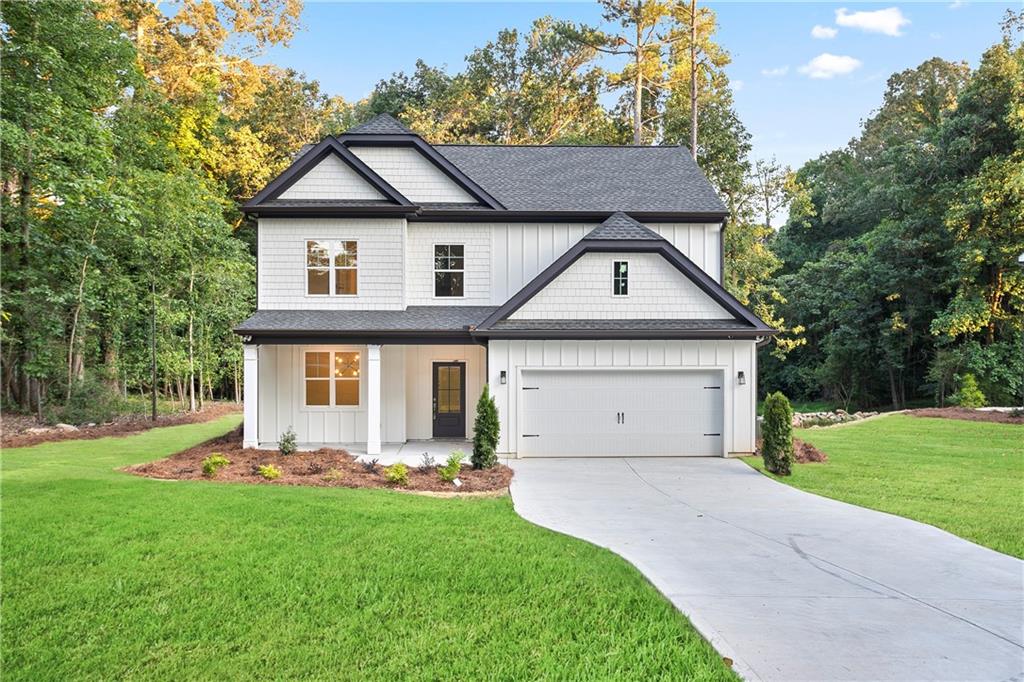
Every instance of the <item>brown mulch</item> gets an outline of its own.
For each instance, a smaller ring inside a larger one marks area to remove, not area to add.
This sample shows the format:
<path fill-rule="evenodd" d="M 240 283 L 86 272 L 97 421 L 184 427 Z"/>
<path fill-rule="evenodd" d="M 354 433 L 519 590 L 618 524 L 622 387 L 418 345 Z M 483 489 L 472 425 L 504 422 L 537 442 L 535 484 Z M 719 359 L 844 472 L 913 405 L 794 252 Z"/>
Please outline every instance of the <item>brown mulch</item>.
<path fill-rule="evenodd" d="M 159 416 L 155 422 L 151 421 L 147 415 L 136 414 L 119 416 L 113 422 L 91 426 L 81 426 L 76 430 L 62 430 L 53 428 L 41 433 L 27 433 L 28 429 L 44 427 L 34 417 L 19 415 L 4 415 L 2 420 L 3 432 L 0 442 L 0 447 L 8 448 L 25 447 L 50 442 L 69 440 L 92 439 L 142 432 L 153 428 L 206 422 L 223 416 L 241 411 L 241 405 L 234 403 L 208 403 L 201 411 L 194 413 L 179 413 Z"/>
<path fill-rule="evenodd" d="M 809 463 L 814 462 L 818 463 L 827 461 L 827 455 L 822 451 L 811 444 L 794 437 L 793 441 L 795 461 L 801 463 Z"/>
<path fill-rule="evenodd" d="M 384 466 L 378 464 L 369 469 L 344 450 L 324 448 L 314 451 L 283 455 L 275 450 L 242 449 L 241 427 L 232 432 L 161 460 L 124 468 L 126 472 L 151 478 L 177 480 L 207 480 L 264 484 L 357 488 L 388 488 L 415 492 L 474 493 L 506 491 L 512 477 L 512 469 L 499 464 L 490 469 L 476 470 L 464 463 L 459 476 L 463 485 L 457 488 L 451 483 L 442 481 L 435 468 L 424 470 L 409 466 L 409 485 L 404 487 L 389 483 L 383 475 Z M 202 474 L 202 461 L 216 452 L 231 461 L 211 479 Z M 258 473 L 258 466 L 271 464 L 281 471 L 281 477 L 267 481 Z"/>
<path fill-rule="evenodd" d="M 956 419 L 969 421 L 1003 423 L 1024 425 L 1024 413 L 1018 413 L 1018 417 L 1009 412 L 991 411 L 959 407 L 946 407 L 944 408 L 928 408 L 908 410 L 907 414 L 919 417 Z"/>

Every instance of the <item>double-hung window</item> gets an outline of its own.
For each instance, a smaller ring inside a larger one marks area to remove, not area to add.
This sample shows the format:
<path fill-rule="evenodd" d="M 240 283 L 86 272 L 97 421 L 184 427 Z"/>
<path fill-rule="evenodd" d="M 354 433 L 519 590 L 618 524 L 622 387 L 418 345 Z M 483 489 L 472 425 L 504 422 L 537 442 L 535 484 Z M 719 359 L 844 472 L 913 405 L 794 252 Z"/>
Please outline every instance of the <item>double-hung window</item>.
<path fill-rule="evenodd" d="M 464 293 L 465 256 L 464 245 L 434 245 L 434 297 L 462 297 Z"/>
<path fill-rule="evenodd" d="M 612 292 L 614 296 L 628 296 L 628 261 L 613 261 L 613 267 Z"/>
<path fill-rule="evenodd" d="M 356 241 L 306 240 L 306 283 L 308 295 L 326 295 L 355 296 L 358 292 L 358 246 Z"/>
<path fill-rule="evenodd" d="M 309 407 L 348 406 L 359 406 L 360 356 L 359 351 L 307 351 L 304 355 L 304 404 Z"/>

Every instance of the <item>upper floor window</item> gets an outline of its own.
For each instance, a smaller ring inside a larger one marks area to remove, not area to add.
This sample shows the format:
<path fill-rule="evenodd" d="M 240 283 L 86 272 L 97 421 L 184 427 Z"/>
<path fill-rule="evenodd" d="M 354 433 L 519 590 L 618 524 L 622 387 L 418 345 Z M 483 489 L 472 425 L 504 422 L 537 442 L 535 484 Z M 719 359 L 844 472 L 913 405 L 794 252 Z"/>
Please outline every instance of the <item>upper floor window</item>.
<path fill-rule="evenodd" d="M 464 293 L 464 245 L 434 245 L 434 297 L 462 297 Z"/>
<path fill-rule="evenodd" d="M 628 261 L 613 261 L 613 296 L 628 296 Z"/>
<path fill-rule="evenodd" d="M 306 267 L 307 295 L 328 295 L 355 296 L 358 290 L 358 245 L 356 241 L 306 240 Z"/>
<path fill-rule="evenodd" d="M 359 396 L 360 353 L 354 351 L 311 351 L 304 354 L 305 405 L 314 407 L 339 406 L 359 406 Z"/>

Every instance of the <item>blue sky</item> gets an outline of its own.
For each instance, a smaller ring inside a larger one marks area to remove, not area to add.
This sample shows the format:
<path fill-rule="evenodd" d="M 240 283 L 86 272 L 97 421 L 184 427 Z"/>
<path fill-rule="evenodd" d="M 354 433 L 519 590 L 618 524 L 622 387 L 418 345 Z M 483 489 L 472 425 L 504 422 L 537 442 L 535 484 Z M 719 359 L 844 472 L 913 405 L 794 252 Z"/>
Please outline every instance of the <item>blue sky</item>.
<path fill-rule="evenodd" d="M 710 2 L 719 19 L 718 41 L 732 54 L 733 62 L 727 71 L 734 84 L 738 112 L 753 137 L 756 158 L 775 157 L 795 168 L 808 159 L 841 146 L 857 133 L 860 121 L 879 105 L 888 75 L 935 56 L 977 64 L 982 51 L 999 39 L 998 21 L 1009 6 L 1020 10 L 1023 3 L 950 1 L 939 3 L 778 3 Z M 399 70 L 411 71 L 417 58 L 453 71 L 462 68 L 464 56 L 508 27 L 527 29 L 534 18 L 547 14 L 572 21 L 601 24 L 600 10 L 596 2 L 544 2 L 378 3 L 306 2 L 300 31 L 287 47 L 275 47 L 261 60 L 293 68 L 320 82 L 326 92 L 353 100 L 364 98 L 378 81 Z"/>

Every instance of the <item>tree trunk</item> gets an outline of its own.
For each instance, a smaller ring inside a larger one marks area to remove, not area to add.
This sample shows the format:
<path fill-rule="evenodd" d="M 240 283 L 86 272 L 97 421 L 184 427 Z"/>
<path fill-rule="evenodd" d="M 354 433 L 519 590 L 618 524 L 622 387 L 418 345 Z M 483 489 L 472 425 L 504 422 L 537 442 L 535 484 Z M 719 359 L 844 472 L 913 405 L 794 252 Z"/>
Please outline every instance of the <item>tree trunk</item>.
<path fill-rule="evenodd" d="M 638 0 L 636 6 L 637 11 L 636 32 L 635 55 L 635 80 L 634 87 L 635 93 L 634 110 L 633 114 L 634 120 L 633 124 L 634 128 L 634 144 L 638 145 L 642 144 L 642 97 L 643 83 L 642 60 L 643 57 L 641 44 L 642 40 L 642 30 L 639 18 L 641 14 L 641 8 L 642 2 Z"/>
<path fill-rule="evenodd" d="M 691 60 L 690 69 L 690 90 L 691 120 L 690 143 L 692 157 L 696 161 L 698 156 L 697 147 L 698 132 L 697 71 L 697 22 L 696 0 L 691 0 L 690 7 L 690 56 Z"/>
<path fill-rule="evenodd" d="M 188 391 L 189 397 L 189 412 L 195 413 L 197 408 L 195 390 L 195 368 L 194 345 L 194 309 L 193 300 L 195 273 L 194 267 L 190 270 L 189 289 L 188 287 L 189 297 L 188 343 L 189 367 Z"/>
<path fill-rule="evenodd" d="M 68 347 L 67 387 L 65 399 L 69 402 L 71 395 L 73 382 L 76 377 L 75 366 L 76 354 L 79 366 L 77 376 L 81 379 L 82 367 L 81 353 L 77 348 L 77 333 L 79 321 L 84 302 L 84 289 L 87 275 L 90 256 L 88 252 L 83 259 L 80 271 L 76 302 L 73 314 Z M 90 250 L 95 243 L 99 220 L 94 223 L 89 242 Z"/>
<path fill-rule="evenodd" d="M 232 364 L 234 364 L 234 399 L 236 403 L 241 403 L 241 395 L 239 377 L 239 369 L 238 362 L 236 361 Z"/>
<path fill-rule="evenodd" d="M 156 345 L 156 316 L 157 308 L 155 290 L 155 280 L 151 280 L 151 338 L 150 342 L 151 348 L 151 419 L 153 422 L 157 421 L 157 368 Z"/>

